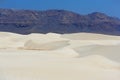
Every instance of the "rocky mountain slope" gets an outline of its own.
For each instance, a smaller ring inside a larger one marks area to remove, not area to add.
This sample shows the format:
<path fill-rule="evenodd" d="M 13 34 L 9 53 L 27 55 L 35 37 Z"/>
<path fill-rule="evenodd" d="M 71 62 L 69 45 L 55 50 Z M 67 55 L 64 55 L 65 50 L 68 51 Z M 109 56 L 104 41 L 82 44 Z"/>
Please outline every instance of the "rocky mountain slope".
<path fill-rule="evenodd" d="M 0 9 L 0 31 L 11 32 L 22 34 L 37 33 L 49 33 L 49 32 L 65 34 L 63 33 L 76 33 L 80 32 L 97 33 L 103 34 L 116 35 L 120 35 L 120 19 L 108 16 L 106 14 L 102 13 L 96 12 L 86 15 L 81 15 L 70 11 L 62 10 L 54 10 L 38 11 L 26 10 L 22 10 L 4 9 Z"/>

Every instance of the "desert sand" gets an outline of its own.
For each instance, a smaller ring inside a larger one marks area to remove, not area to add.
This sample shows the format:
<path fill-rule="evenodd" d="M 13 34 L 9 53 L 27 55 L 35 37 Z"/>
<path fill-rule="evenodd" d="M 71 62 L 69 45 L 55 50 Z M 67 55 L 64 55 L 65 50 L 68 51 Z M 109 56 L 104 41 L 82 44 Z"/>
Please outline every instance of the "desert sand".
<path fill-rule="evenodd" d="M 82 33 L 68 34 L 64 34 L 64 35 L 52 33 L 44 34 L 35 34 L 23 35 L 12 33 L 4 32 L 0 32 L 0 80 L 120 80 L 120 36 L 114 36 L 98 34 Z"/>

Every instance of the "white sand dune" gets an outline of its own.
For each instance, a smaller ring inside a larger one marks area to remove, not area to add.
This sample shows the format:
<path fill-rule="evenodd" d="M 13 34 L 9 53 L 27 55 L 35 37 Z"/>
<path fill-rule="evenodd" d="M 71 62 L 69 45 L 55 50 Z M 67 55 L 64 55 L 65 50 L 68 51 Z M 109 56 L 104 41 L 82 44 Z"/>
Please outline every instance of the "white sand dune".
<path fill-rule="evenodd" d="M 90 46 L 78 47 L 74 48 L 74 50 L 82 56 L 95 55 L 99 55 L 104 56 L 112 60 L 114 60 L 120 62 L 120 45 L 115 45 L 117 46 L 113 45 L 109 46 L 97 45 L 88 45 Z"/>
<path fill-rule="evenodd" d="M 112 36 L 96 34 L 83 33 L 69 34 L 62 35 L 58 34 L 51 33 L 47 34 L 38 34 L 22 35 L 11 33 L 4 32 L 0 32 L 0 80 L 120 80 L 120 37 L 118 36 Z"/>
<path fill-rule="evenodd" d="M 81 80 L 79 79 L 86 80 L 119 80 L 120 78 L 120 65 L 117 63 L 105 58 L 101 56 L 91 56 L 83 58 L 60 58 L 52 57 L 44 55 L 16 55 L 2 56 L 1 54 L 0 59 L 0 65 L 1 63 L 0 70 L 0 75 L 1 73 L 0 79 L 7 80 L 75 80 Z M 3 62 L 4 60 L 4 64 Z"/>
<path fill-rule="evenodd" d="M 120 40 L 120 37 L 118 36 L 104 35 L 100 34 L 88 33 L 75 33 L 71 34 L 68 34 L 62 35 L 62 38 L 66 38 L 74 40 Z"/>
<path fill-rule="evenodd" d="M 44 44 L 40 42 L 39 44 L 39 42 L 37 43 L 31 40 L 27 41 L 24 45 L 24 49 L 26 49 L 30 50 L 28 49 L 33 50 L 54 50 L 60 48 L 62 48 L 68 45 L 69 45 L 68 41 L 56 41 L 45 43 Z"/>

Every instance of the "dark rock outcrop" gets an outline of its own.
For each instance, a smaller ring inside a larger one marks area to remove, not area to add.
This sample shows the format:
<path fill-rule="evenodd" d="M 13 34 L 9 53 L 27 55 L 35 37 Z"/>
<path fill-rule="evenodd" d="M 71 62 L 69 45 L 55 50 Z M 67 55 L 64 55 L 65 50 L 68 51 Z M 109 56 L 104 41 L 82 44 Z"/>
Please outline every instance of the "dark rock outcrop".
<path fill-rule="evenodd" d="M 54 10 L 40 11 L 22 10 L 3 9 L 0 9 L 0 31 L 12 32 L 21 34 L 38 33 L 47 33 L 51 32 L 64 34 L 65 33 L 75 33 L 80 32 L 97 33 L 103 34 L 116 35 L 120 35 L 120 19 L 108 16 L 106 14 L 102 13 L 96 12 L 86 15 L 82 15 L 72 12 L 64 10 Z"/>

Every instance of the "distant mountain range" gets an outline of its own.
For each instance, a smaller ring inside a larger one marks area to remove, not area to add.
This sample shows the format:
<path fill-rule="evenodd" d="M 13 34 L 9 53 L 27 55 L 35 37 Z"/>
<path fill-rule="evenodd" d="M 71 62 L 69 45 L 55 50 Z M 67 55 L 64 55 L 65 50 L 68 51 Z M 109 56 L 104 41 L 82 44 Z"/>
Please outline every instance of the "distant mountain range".
<path fill-rule="evenodd" d="M 66 33 L 76 33 L 80 32 L 95 33 L 105 34 L 112 35 L 120 35 L 120 19 L 108 16 L 106 14 L 102 13 L 96 12 L 86 15 L 81 15 L 70 11 L 62 10 L 54 10 L 38 11 L 26 10 L 22 10 L 4 9 L 0 9 L 0 31 L 11 32 L 22 34 L 37 33 L 48 33 L 50 32 L 63 34 Z"/>

